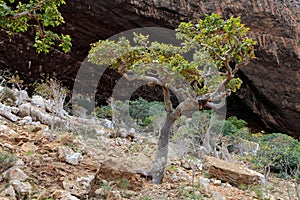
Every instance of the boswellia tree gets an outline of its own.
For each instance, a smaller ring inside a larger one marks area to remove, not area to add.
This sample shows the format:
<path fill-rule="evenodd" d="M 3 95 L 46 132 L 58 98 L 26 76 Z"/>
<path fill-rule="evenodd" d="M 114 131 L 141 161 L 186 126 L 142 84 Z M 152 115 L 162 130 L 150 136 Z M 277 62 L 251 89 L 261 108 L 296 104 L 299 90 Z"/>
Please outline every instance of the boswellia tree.
<path fill-rule="evenodd" d="M 69 35 L 60 34 L 60 35 L 48 29 L 50 28 L 58 26 L 64 23 L 64 19 L 57 8 L 66 2 L 63 0 L 37 0 L 23 1 L 29 3 L 23 3 L 20 1 L 11 0 L 7 1 L 0 0 L 0 27 L 8 31 L 10 34 L 15 33 L 21 33 L 27 31 L 31 27 L 35 32 L 35 42 L 34 46 L 38 53 L 43 52 L 48 53 L 50 48 L 57 43 L 60 48 L 65 52 L 70 51 L 71 47 L 71 39 Z"/>
<path fill-rule="evenodd" d="M 171 128 L 174 123 L 184 112 L 196 107 L 200 109 L 207 107 L 214 109 L 221 109 L 225 104 L 225 98 L 240 88 L 242 82 L 239 78 L 235 76 L 239 69 L 244 66 L 255 57 L 254 52 L 255 41 L 247 37 L 247 32 L 250 30 L 242 24 L 240 18 L 232 17 L 225 20 L 218 14 L 207 15 L 204 19 L 199 20 L 197 24 L 187 23 L 181 23 L 176 30 L 176 37 L 183 42 L 178 46 L 156 42 L 149 42 L 149 37 L 141 34 L 135 34 L 133 39 L 134 44 L 124 37 L 120 37 L 118 41 L 103 40 L 93 44 L 88 56 L 91 63 L 102 65 L 108 65 L 129 80 L 144 80 L 149 86 L 157 85 L 161 86 L 164 95 L 164 99 L 167 115 L 158 140 L 158 149 L 150 171 L 142 171 L 144 175 L 151 176 L 153 183 L 157 184 L 161 183 L 164 172 L 167 162 L 169 137 Z M 181 102 L 175 107 L 171 104 L 170 95 L 171 90 L 182 98 Z M 192 51 L 193 57 L 191 62 L 183 56 Z"/>

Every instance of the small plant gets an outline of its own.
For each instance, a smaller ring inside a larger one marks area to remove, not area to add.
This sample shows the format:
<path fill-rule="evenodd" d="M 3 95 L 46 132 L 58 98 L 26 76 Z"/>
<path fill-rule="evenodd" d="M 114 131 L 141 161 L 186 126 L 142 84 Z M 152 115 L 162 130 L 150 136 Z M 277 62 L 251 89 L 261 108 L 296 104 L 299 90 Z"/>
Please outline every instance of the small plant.
<path fill-rule="evenodd" d="M 112 186 L 106 181 L 103 181 L 101 186 L 101 190 L 102 189 L 107 192 L 111 191 L 112 190 Z"/>
<path fill-rule="evenodd" d="M 28 156 L 32 155 L 34 152 L 32 151 L 27 151 L 26 154 Z"/>
<path fill-rule="evenodd" d="M 152 200 L 152 198 L 147 195 L 141 198 L 139 199 L 142 200 Z"/>
<path fill-rule="evenodd" d="M 261 200 L 269 200 L 263 197 L 263 188 L 259 185 L 249 185 L 241 184 L 240 186 L 239 184 L 239 189 L 247 191 L 251 191 L 255 193 L 256 194 L 258 199 Z"/>
<path fill-rule="evenodd" d="M 183 186 L 182 185 L 180 186 L 179 187 L 177 192 L 180 197 L 184 197 L 186 199 L 201 200 L 203 200 L 204 199 L 201 194 L 196 194 L 191 191 Z"/>
<path fill-rule="evenodd" d="M 10 88 L 5 87 L 0 93 L 0 102 L 1 102 L 7 105 L 12 105 L 15 101 L 16 103 L 16 98 L 13 92 Z"/>
<path fill-rule="evenodd" d="M 135 153 L 139 151 L 140 147 L 140 145 L 136 143 L 135 143 L 131 145 L 130 149 L 129 149 L 131 153 Z"/>
<path fill-rule="evenodd" d="M 36 82 L 34 85 L 35 87 L 35 93 L 45 98 L 45 109 L 53 113 L 50 132 L 50 140 L 53 140 L 53 133 L 55 128 L 55 124 L 57 124 L 57 119 L 55 122 L 55 117 L 58 117 L 62 119 L 67 115 L 67 113 L 64 109 L 64 103 L 69 91 L 65 88 L 62 85 L 59 81 L 52 79 L 48 79 L 50 80 L 42 81 L 39 83 Z"/>
<path fill-rule="evenodd" d="M 41 81 L 40 83 L 36 83 L 34 84 L 35 88 L 35 93 L 49 100 L 50 100 L 50 106 L 52 110 L 50 110 L 58 116 L 58 117 L 62 117 L 66 114 L 64 110 L 64 106 L 65 100 L 69 92 L 69 90 L 63 87 L 61 83 L 59 81 L 52 79 L 48 79 L 50 80 Z"/>
<path fill-rule="evenodd" d="M 122 188 L 120 189 L 126 190 L 127 189 L 129 184 L 129 180 L 124 178 L 120 178 L 116 180 L 117 187 Z"/>
<path fill-rule="evenodd" d="M 13 154 L 12 153 L 4 152 L 2 153 L 0 153 L 0 172 L 2 172 L 6 170 L 12 166 L 14 165 L 18 158 Z"/>

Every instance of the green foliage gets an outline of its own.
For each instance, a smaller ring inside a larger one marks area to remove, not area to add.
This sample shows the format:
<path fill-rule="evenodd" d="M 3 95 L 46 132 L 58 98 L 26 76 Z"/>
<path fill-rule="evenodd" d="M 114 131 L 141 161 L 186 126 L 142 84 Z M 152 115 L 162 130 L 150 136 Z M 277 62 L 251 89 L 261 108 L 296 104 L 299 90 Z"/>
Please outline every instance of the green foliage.
<path fill-rule="evenodd" d="M 260 143 L 260 148 L 258 154 L 254 157 L 252 161 L 257 168 L 261 168 L 269 166 L 271 171 L 279 173 L 281 175 L 286 175 L 286 173 L 293 173 L 294 170 L 299 170 L 298 166 L 300 162 L 300 142 L 289 136 L 279 133 L 274 133 L 266 135 L 257 136 L 256 140 Z"/>
<path fill-rule="evenodd" d="M 16 97 L 16 93 L 12 88 L 16 89 L 21 90 L 22 84 L 23 84 L 23 80 L 20 79 L 19 74 L 18 76 L 16 71 L 15 74 L 13 74 L 7 71 L 4 71 L 0 70 L 0 87 L 4 87 L 0 89 L 0 102 L 1 102 L 7 105 L 12 105 L 16 102 L 17 98 Z"/>
<path fill-rule="evenodd" d="M 242 80 L 239 78 L 235 78 L 231 80 L 226 87 L 227 88 L 232 90 L 230 91 L 236 92 L 239 88 L 240 90 L 240 88 L 242 84 Z"/>
<path fill-rule="evenodd" d="M 190 22 L 186 23 L 185 22 L 180 24 L 177 30 L 179 38 L 185 40 L 185 46 L 186 51 L 191 50 L 189 49 L 197 48 L 200 44 L 205 50 L 209 51 L 210 58 L 217 61 L 218 68 L 224 67 L 224 61 L 233 62 L 241 62 L 245 59 L 254 58 L 254 51 L 253 51 L 255 43 L 253 40 L 247 37 L 247 33 L 250 29 L 245 27 L 245 25 L 241 23 L 240 17 L 235 18 L 232 15 L 229 19 L 225 20 L 222 19 L 219 14 L 213 14 L 211 15 L 206 15 L 204 20 L 199 20 L 198 24 L 194 25 Z"/>
<path fill-rule="evenodd" d="M 139 199 L 142 200 L 152 200 L 152 198 L 147 195 L 141 198 Z"/>
<path fill-rule="evenodd" d="M 47 29 L 61 25 L 64 21 L 62 16 L 58 9 L 59 6 L 66 3 L 64 0 L 31 0 L 27 3 L 23 3 L 20 1 L 16 2 L 13 0 L 7 2 L 0 0 L 0 27 L 10 32 L 10 34 L 15 33 L 21 33 L 27 31 L 31 27 L 33 27 L 35 31 L 35 42 L 34 46 L 38 53 L 48 53 L 51 47 L 58 42 L 60 47 L 65 53 L 70 51 L 72 45 L 70 36 L 62 34 L 60 35 L 52 31 Z"/>
<path fill-rule="evenodd" d="M 160 85 L 168 88 L 172 87 L 185 86 L 178 81 L 183 79 L 193 83 L 192 90 L 198 95 L 202 95 L 214 92 L 221 83 L 234 92 L 240 88 L 241 80 L 233 77 L 231 73 L 235 73 L 241 66 L 246 65 L 248 61 L 254 57 L 254 48 L 255 42 L 251 39 L 247 37 L 248 28 L 241 24 L 240 18 L 231 17 L 226 20 L 221 19 L 220 15 L 213 14 L 195 24 L 182 22 L 176 30 L 177 34 L 177 38 L 183 41 L 182 46 L 177 46 L 156 42 L 149 42 L 148 37 L 141 34 L 134 34 L 133 43 L 121 36 L 118 41 L 103 40 L 93 44 L 88 56 L 90 62 L 101 65 L 109 65 L 123 75 L 128 71 L 138 75 L 140 79 L 146 80 L 146 76 L 154 77 L 160 80 L 164 77 L 168 82 L 161 81 Z M 185 59 L 182 55 L 191 50 L 195 51 L 194 56 L 194 60 L 191 62 Z M 229 62 L 237 63 L 234 69 L 230 69 Z M 222 68 L 226 69 L 227 73 L 219 72 Z M 205 66 L 209 64 L 209 71 Z"/>
<path fill-rule="evenodd" d="M 64 97 L 69 93 L 68 89 L 64 88 L 61 83 L 57 80 L 53 79 L 44 79 L 37 82 L 36 81 L 33 85 L 35 94 L 39 95 L 47 99 L 55 99 L 59 98 Z"/>
<path fill-rule="evenodd" d="M 16 98 L 13 91 L 10 88 L 6 87 L 1 91 L 0 92 L 0 102 L 5 104 L 8 105 L 12 105 L 16 100 Z"/>
<path fill-rule="evenodd" d="M 235 116 L 232 116 L 228 118 L 227 121 L 229 122 L 237 128 L 240 129 L 245 128 L 247 126 L 247 122 L 241 119 L 239 119 Z"/>
<path fill-rule="evenodd" d="M 129 184 L 129 180 L 125 178 L 120 178 L 116 180 L 116 183 L 117 187 L 122 188 L 120 189 L 126 190 L 127 189 Z"/>
<path fill-rule="evenodd" d="M 257 196 L 259 200 L 268 200 L 264 198 L 263 197 L 263 187 L 262 189 L 261 185 L 249 185 L 241 184 L 240 186 L 239 184 L 239 189 L 245 190 L 251 192 L 251 191 L 255 193 Z"/>
<path fill-rule="evenodd" d="M 132 101 L 124 101 L 126 102 L 119 101 L 115 101 L 113 105 L 115 109 L 113 109 L 115 113 L 112 113 L 112 110 L 111 105 L 106 106 L 102 106 L 96 109 L 95 112 L 97 117 L 102 118 L 110 118 L 110 120 L 114 114 L 114 120 L 118 121 L 119 122 L 129 120 L 127 119 L 123 119 L 121 113 L 124 114 L 129 111 L 129 113 L 128 113 L 133 120 L 138 124 L 136 125 L 145 126 L 150 126 L 158 117 L 162 116 L 165 110 L 164 105 L 162 102 L 152 101 L 154 102 L 149 102 L 144 99 L 140 97 L 140 98 L 137 99 Z"/>
<path fill-rule="evenodd" d="M 4 152 L 0 153 L 0 172 L 2 172 L 14 165 L 18 158 L 13 154 L 7 152 Z"/>
<path fill-rule="evenodd" d="M 107 118 L 112 119 L 112 110 L 110 105 L 105 106 L 98 107 L 95 109 L 95 113 L 98 118 L 103 118 L 103 119 Z"/>
<path fill-rule="evenodd" d="M 195 194 L 192 190 L 191 192 L 191 188 L 187 188 L 187 187 L 181 185 L 181 186 L 178 187 L 177 194 L 181 197 L 186 199 L 201 200 L 206 199 L 200 194 Z"/>

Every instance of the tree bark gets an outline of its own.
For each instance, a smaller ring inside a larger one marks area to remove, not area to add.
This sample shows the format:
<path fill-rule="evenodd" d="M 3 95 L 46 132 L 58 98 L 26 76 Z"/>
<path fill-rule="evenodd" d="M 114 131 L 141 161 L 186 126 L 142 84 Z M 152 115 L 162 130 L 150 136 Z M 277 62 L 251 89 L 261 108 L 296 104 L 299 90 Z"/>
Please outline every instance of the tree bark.
<path fill-rule="evenodd" d="M 167 164 L 168 154 L 168 149 L 169 139 L 171 128 L 175 120 L 175 119 L 172 118 L 170 113 L 169 113 L 166 118 L 164 125 L 161 130 L 160 136 L 159 137 L 157 153 L 154 160 L 152 164 L 152 169 L 151 167 L 150 173 L 152 177 L 152 183 L 157 184 L 161 184 L 165 169 Z"/>

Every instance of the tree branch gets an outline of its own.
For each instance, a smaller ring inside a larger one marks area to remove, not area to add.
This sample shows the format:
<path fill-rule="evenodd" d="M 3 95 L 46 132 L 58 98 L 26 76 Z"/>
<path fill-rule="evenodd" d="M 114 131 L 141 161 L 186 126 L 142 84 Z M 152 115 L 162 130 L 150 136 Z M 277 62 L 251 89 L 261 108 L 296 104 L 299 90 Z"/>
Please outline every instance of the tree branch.
<path fill-rule="evenodd" d="M 184 111 L 188 110 L 194 106 L 195 107 L 197 107 L 197 103 L 192 99 L 188 98 L 186 99 L 177 106 L 175 110 L 172 114 L 172 116 L 174 119 L 178 119 Z"/>
<path fill-rule="evenodd" d="M 226 97 L 224 97 L 222 98 L 220 103 L 207 102 L 206 105 L 208 107 L 212 109 L 218 110 L 219 109 L 220 109 L 225 106 L 225 101 Z"/>
<path fill-rule="evenodd" d="M 170 98 L 170 92 L 168 88 L 163 86 L 162 88 L 164 96 L 164 105 L 165 103 L 167 113 L 171 113 L 172 111 L 172 104 Z"/>
<path fill-rule="evenodd" d="M 200 44 L 200 45 L 205 47 L 211 50 L 212 52 L 213 50 L 213 52 L 220 60 L 224 61 L 227 59 L 223 57 L 217 53 L 215 49 L 208 45 L 203 43 Z"/>

